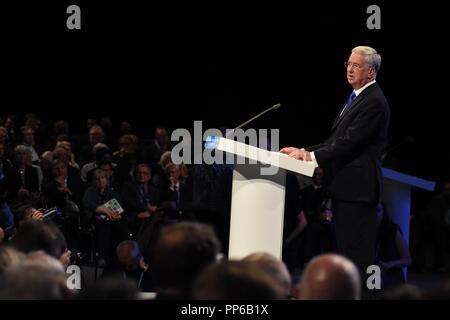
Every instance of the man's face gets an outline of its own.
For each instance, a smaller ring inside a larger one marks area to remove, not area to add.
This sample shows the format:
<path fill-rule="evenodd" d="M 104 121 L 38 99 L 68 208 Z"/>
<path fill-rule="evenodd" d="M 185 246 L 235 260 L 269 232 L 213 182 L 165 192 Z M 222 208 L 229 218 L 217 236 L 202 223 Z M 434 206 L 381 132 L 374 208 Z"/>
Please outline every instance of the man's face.
<path fill-rule="evenodd" d="M 61 162 L 59 162 L 54 165 L 53 172 L 55 177 L 66 176 L 66 170 L 67 168 L 65 164 Z"/>
<path fill-rule="evenodd" d="M 59 144 L 59 146 L 69 152 L 71 152 L 71 143 L 67 141 L 61 141 Z"/>
<path fill-rule="evenodd" d="M 160 145 L 167 145 L 169 141 L 169 137 L 167 132 L 165 128 L 157 128 L 155 134 L 155 138 Z"/>
<path fill-rule="evenodd" d="M 177 183 L 179 179 L 180 175 L 180 171 L 178 167 L 174 166 L 172 166 L 169 170 L 169 177 L 172 182 Z"/>
<path fill-rule="evenodd" d="M 68 163 L 70 159 L 70 157 L 66 149 L 60 147 L 56 149 L 54 153 L 54 159 L 57 159 L 65 163 Z"/>
<path fill-rule="evenodd" d="M 4 128 L 0 128 L 0 142 L 5 143 L 8 137 L 8 135 L 7 130 Z"/>
<path fill-rule="evenodd" d="M 132 141 L 128 139 L 124 139 L 120 144 L 121 147 L 125 153 L 130 153 L 135 151 L 135 146 L 132 142 Z"/>
<path fill-rule="evenodd" d="M 23 140 L 26 144 L 30 145 L 34 144 L 34 134 L 33 129 L 29 128 L 27 129 L 25 129 L 23 133 Z"/>
<path fill-rule="evenodd" d="M 104 172 L 108 179 L 110 179 L 113 174 L 113 170 L 109 164 L 104 164 L 100 166 L 100 169 Z"/>
<path fill-rule="evenodd" d="M 96 187 L 100 190 L 105 190 L 108 185 L 108 180 L 105 174 L 101 174 L 96 176 Z"/>
<path fill-rule="evenodd" d="M 143 166 L 139 166 L 137 169 L 137 178 L 138 182 L 143 184 L 149 182 L 151 178 L 151 174 L 150 170 L 146 167 Z"/>
<path fill-rule="evenodd" d="M 123 134 L 128 134 L 132 132 L 132 129 L 130 123 L 126 121 L 125 121 L 120 124 L 120 132 L 125 133 Z"/>
<path fill-rule="evenodd" d="M 375 71 L 373 67 L 367 66 L 364 55 L 356 53 L 352 53 L 348 60 L 347 75 L 347 79 L 350 85 L 356 90 L 362 87 L 367 83 L 375 79 Z"/>
<path fill-rule="evenodd" d="M 104 137 L 103 133 L 100 129 L 94 128 L 93 127 L 90 131 L 89 135 L 89 139 L 91 144 L 94 145 L 98 143 L 103 142 Z"/>
<path fill-rule="evenodd" d="M 88 119 L 87 122 L 87 127 L 89 130 L 92 126 L 96 125 L 96 120 L 94 119 Z"/>
<path fill-rule="evenodd" d="M 16 156 L 16 160 L 18 163 L 22 165 L 27 163 L 28 157 L 28 152 L 24 150 L 20 150 L 22 151 L 17 151 L 15 155 Z"/>

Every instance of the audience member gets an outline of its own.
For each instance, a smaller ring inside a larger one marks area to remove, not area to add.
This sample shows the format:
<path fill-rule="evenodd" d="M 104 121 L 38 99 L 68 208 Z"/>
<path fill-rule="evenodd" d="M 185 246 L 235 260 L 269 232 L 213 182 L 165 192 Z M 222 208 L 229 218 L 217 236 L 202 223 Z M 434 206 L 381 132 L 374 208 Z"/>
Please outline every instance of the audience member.
<path fill-rule="evenodd" d="M 253 263 L 260 269 L 267 272 L 268 275 L 275 280 L 283 290 L 283 298 L 290 298 L 292 289 L 292 281 L 291 276 L 286 266 L 283 262 L 272 255 L 268 253 L 259 252 L 261 253 L 254 253 L 247 256 L 241 261 Z"/>
<path fill-rule="evenodd" d="M 188 222 L 183 222 L 168 226 L 163 229 L 156 244 L 153 257 L 150 263 L 155 287 L 157 294 L 157 299 L 187 299 L 191 298 L 191 291 L 196 277 L 201 273 L 204 268 L 210 264 L 215 263 L 220 251 L 220 243 L 215 233 L 211 227 L 204 224 Z"/>
<path fill-rule="evenodd" d="M 193 298 L 197 300 L 274 300 L 285 299 L 286 297 L 284 288 L 280 287 L 279 283 L 265 271 L 258 267 L 256 264 L 242 261 L 223 261 L 208 266 L 199 276 L 195 283 L 193 291 Z"/>
<path fill-rule="evenodd" d="M 323 254 L 311 260 L 304 271 L 300 284 L 296 287 L 295 297 L 300 300 L 359 300 L 361 293 L 361 281 L 359 271 L 353 262 L 342 256 L 335 254 Z"/>

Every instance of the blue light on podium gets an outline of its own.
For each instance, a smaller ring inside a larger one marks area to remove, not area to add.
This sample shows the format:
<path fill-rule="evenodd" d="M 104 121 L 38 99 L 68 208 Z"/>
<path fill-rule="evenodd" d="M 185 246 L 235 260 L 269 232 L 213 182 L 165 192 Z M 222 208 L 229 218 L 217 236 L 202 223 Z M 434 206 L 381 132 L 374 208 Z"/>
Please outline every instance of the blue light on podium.
<path fill-rule="evenodd" d="M 215 136 L 208 136 L 205 141 L 205 148 L 208 149 L 216 149 L 218 145 L 219 141 L 219 137 Z"/>

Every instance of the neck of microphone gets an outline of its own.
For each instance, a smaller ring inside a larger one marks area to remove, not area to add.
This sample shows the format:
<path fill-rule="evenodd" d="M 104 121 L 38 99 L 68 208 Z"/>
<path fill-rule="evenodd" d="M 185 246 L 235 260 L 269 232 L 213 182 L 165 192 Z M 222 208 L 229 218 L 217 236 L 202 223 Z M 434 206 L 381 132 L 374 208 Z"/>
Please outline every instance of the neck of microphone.
<path fill-rule="evenodd" d="M 281 107 L 281 104 L 278 103 L 263 111 L 245 122 L 236 127 L 227 133 L 226 136 L 227 137 L 233 133 L 237 130 L 258 118 L 264 114 L 270 111 L 277 109 Z"/>

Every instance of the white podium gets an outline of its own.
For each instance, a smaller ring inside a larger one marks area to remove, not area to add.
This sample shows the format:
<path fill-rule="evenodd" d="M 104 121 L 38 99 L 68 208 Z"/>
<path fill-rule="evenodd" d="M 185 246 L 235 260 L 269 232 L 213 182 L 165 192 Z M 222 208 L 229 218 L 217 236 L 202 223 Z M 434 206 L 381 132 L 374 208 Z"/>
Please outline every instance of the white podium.
<path fill-rule="evenodd" d="M 272 152 L 232 140 L 220 137 L 208 137 L 207 141 L 215 140 L 213 144 L 208 146 L 235 156 L 238 162 L 234 164 L 232 192 L 229 250 L 229 259 L 240 259 L 252 253 L 259 252 L 267 252 L 281 259 L 282 253 L 284 208 L 285 204 L 285 190 L 286 172 L 289 171 L 311 177 L 316 166 L 311 162 L 296 160 L 278 152 Z"/>

